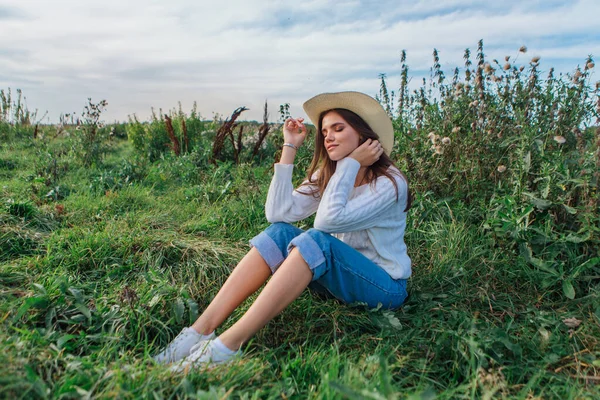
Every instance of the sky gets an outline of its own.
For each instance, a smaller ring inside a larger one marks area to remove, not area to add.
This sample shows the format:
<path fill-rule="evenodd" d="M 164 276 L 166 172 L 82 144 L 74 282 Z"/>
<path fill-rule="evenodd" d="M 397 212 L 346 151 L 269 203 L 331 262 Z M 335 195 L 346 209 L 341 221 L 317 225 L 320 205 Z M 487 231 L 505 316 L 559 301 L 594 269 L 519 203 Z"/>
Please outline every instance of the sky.
<path fill-rule="evenodd" d="M 90 97 L 96 103 L 103 99 L 109 102 L 102 118 L 107 122 L 124 121 L 134 113 L 141 121 L 150 119 L 151 108 L 167 110 L 181 105 L 188 112 L 196 100 L 199 113 L 205 118 L 212 118 L 215 112 L 228 117 L 239 105 L 249 107 L 241 119 L 262 120 L 264 101 L 269 103 L 270 121 L 277 121 L 279 104 L 288 103 L 294 117 L 304 116 L 301 103 L 318 93 L 347 90 L 359 91 L 375 96 L 379 87 L 379 74 L 386 73 L 391 89 L 399 87 L 400 52 L 406 49 L 412 87 L 416 88 L 424 77 L 428 77 L 434 48 L 438 50 L 442 67 L 448 77 L 456 66 L 464 70 L 463 56 L 465 48 L 470 48 L 474 58 L 479 40 L 483 38 L 486 57 L 502 61 L 507 54 L 519 64 L 526 64 L 534 56 L 541 56 L 540 67 L 544 72 L 553 67 L 559 72 L 568 73 L 584 63 L 588 55 L 600 55 L 600 0 L 559 1 L 555 0 L 425 0 L 421 1 L 395 0 L 358 1 L 352 0 L 307 0 L 303 1 L 271 0 L 162 0 L 0 0 L 0 89 L 22 89 L 30 110 L 38 109 L 38 118 L 47 111 L 46 122 L 57 122 L 61 113 L 80 113 Z M 522 44 L 528 47 L 527 54 L 518 54 Z"/>

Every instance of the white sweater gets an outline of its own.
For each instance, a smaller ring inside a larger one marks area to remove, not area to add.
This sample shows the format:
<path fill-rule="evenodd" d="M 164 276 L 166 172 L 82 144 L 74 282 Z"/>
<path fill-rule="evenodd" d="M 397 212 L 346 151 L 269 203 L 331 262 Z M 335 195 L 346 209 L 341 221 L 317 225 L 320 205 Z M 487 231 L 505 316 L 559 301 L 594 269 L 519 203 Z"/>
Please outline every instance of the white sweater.
<path fill-rule="evenodd" d="M 411 263 L 404 240 L 406 221 L 407 183 L 400 177 L 393 176 L 398 186 L 398 201 L 396 201 L 396 191 L 390 179 L 382 175 L 378 178 L 374 188 L 370 183 L 354 188 L 355 180 L 361 164 L 352 158 L 347 157 L 337 162 L 336 171 L 332 176 L 324 192 L 319 198 L 299 193 L 292 185 L 293 164 L 275 164 L 275 172 L 269 188 L 265 209 L 267 219 L 270 223 L 281 222 L 292 223 L 306 218 L 315 213 L 314 228 L 329 233 L 354 248 L 383 269 L 394 279 L 407 279 L 411 274 Z M 304 192 L 310 192 L 313 186 L 299 188 Z"/>

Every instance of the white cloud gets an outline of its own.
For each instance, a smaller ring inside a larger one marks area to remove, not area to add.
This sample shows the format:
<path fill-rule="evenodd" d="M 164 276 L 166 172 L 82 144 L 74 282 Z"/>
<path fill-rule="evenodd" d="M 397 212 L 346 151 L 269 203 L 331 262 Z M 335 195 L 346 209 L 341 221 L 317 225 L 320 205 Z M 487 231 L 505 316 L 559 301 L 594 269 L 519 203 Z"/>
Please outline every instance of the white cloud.
<path fill-rule="evenodd" d="M 80 110 L 88 97 L 109 100 L 107 119 L 123 119 L 134 112 L 146 119 L 151 107 L 174 108 L 180 99 L 187 110 L 197 99 L 200 112 L 209 118 L 213 110 L 225 115 L 241 104 L 251 108 L 245 117 L 261 119 L 264 98 L 269 100 L 274 120 L 279 103 L 290 102 L 294 115 L 302 115 L 301 102 L 318 92 L 351 89 L 374 94 L 379 88 L 378 73 L 388 73 L 392 88 L 397 84 L 393 76 L 400 70 L 400 51 L 406 48 L 414 83 L 430 69 L 433 47 L 439 50 L 442 64 L 448 77 L 455 66 L 463 67 L 463 50 L 469 46 L 474 61 L 478 39 L 483 38 L 488 57 L 501 59 L 506 55 L 516 56 L 519 46 L 526 44 L 531 51 L 518 59 L 526 62 L 532 54 L 542 55 L 542 66 L 556 66 L 559 71 L 570 71 L 588 55 L 600 53 L 596 19 L 600 6 L 596 0 L 581 0 L 572 4 L 531 1 L 486 2 L 470 0 L 408 1 L 351 1 L 315 0 L 298 3 L 289 1 L 193 1 L 183 0 L 166 2 L 134 0 L 126 1 L 39 1 L 4 0 L 0 15 L 0 87 L 22 88 L 31 106 L 49 111 L 55 121 L 59 113 Z"/>

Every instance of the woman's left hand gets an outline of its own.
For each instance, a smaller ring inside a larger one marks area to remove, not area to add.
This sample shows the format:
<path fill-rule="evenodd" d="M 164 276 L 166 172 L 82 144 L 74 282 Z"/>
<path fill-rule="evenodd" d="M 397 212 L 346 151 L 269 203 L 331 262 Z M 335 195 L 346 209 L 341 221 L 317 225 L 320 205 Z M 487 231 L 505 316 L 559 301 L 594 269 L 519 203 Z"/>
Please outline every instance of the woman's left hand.
<path fill-rule="evenodd" d="M 348 156 L 354 159 L 360 163 L 362 167 L 366 167 L 370 166 L 374 163 L 379 160 L 384 151 L 382 146 L 378 140 L 367 139 L 363 144 L 358 147 Z"/>

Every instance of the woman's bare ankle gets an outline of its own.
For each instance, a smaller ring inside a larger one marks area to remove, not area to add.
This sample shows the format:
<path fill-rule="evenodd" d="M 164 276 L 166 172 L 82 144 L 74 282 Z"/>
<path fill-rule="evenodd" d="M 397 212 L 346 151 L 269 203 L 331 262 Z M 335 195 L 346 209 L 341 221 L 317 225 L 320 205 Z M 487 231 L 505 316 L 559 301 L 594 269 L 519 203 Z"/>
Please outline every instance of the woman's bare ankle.
<path fill-rule="evenodd" d="M 193 329 L 200 334 L 204 335 L 208 335 L 215 331 L 216 327 L 210 326 L 212 325 L 204 322 L 199 319 L 192 325 Z"/>

